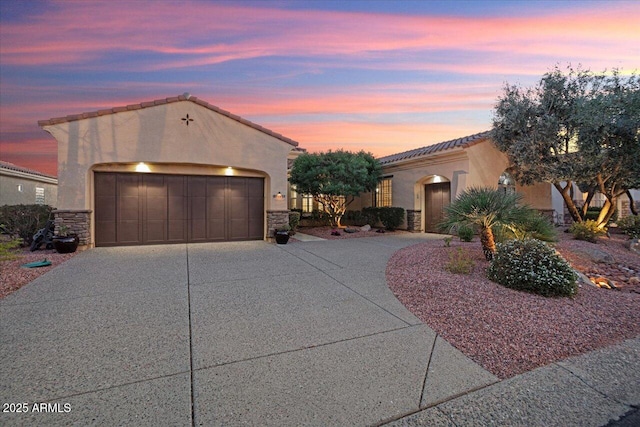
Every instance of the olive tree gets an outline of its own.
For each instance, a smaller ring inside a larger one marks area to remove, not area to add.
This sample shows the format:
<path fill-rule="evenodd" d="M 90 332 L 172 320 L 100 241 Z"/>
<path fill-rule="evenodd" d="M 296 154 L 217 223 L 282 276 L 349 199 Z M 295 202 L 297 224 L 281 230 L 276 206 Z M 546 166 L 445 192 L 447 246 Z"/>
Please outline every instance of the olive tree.
<path fill-rule="evenodd" d="M 602 228 L 614 212 L 618 196 L 639 185 L 640 126 L 639 75 L 633 74 L 624 78 L 617 69 L 610 73 L 595 74 L 589 71 L 569 68 L 567 72 L 556 67 L 543 76 L 536 86 L 527 89 L 516 85 L 507 85 L 494 110 L 493 136 L 496 146 L 507 155 L 512 164 L 515 180 L 524 185 L 545 182 L 551 183 L 560 193 L 574 222 L 583 222 L 590 202 L 596 191 L 607 197 L 598 222 Z M 589 195 L 581 210 L 575 205 L 571 192 L 574 183 Z"/>
<path fill-rule="evenodd" d="M 381 175 L 381 166 L 371 153 L 362 152 L 354 153 L 342 150 L 313 154 L 305 153 L 296 158 L 293 164 L 289 181 L 295 186 L 297 192 L 310 195 L 322 206 L 329 216 L 333 226 L 340 226 L 341 219 L 346 211 L 347 207 L 359 193 L 374 191 Z"/>

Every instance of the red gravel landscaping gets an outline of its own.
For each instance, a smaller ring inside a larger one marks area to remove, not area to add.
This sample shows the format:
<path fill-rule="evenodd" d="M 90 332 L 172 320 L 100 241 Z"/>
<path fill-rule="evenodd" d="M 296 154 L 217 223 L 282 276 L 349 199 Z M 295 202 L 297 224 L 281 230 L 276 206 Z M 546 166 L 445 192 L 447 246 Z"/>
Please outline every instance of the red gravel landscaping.
<path fill-rule="evenodd" d="M 309 227 L 299 228 L 298 231 L 302 233 L 330 240 L 336 240 L 352 238 L 370 237 L 392 235 L 402 233 L 407 233 L 406 231 L 398 230 L 391 232 L 380 233 L 377 229 L 372 229 L 368 231 L 358 231 L 354 233 L 348 233 L 341 229 L 337 230 L 340 234 L 338 237 L 331 234 L 337 228 L 326 226 L 322 227 Z M 346 228 L 359 229 L 361 227 L 357 227 L 348 227 Z"/>
<path fill-rule="evenodd" d="M 484 258 L 477 238 L 471 243 L 452 242 L 451 247 L 444 247 L 443 241 L 435 240 L 402 249 L 393 255 L 388 264 L 386 272 L 388 285 L 400 301 L 413 313 L 459 350 L 495 375 L 502 379 L 575 355 L 606 346 L 640 335 L 640 293 L 630 292 L 638 287 L 625 283 L 626 292 L 602 289 L 583 284 L 575 298 L 548 298 L 508 289 L 487 279 L 485 273 L 488 263 Z M 618 236 L 598 244 L 572 240 L 566 234 L 557 245 L 558 250 L 567 258 L 577 263 L 576 268 L 586 271 L 615 267 L 595 264 L 583 257 L 574 255 L 571 251 L 590 245 L 613 255 L 617 263 L 640 272 L 640 257 L 632 253 L 624 247 L 624 237 Z M 462 247 L 476 263 L 471 275 L 449 273 L 444 268 L 450 253 Z"/>
<path fill-rule="evenodd" d="M 0 261 L 0 298 L 7 296 L 21 287 L 34 280 L 41 275 L 52 269 L 74 256 L 77 253 L 64 254 L 60 254 L 53 250 L 38 250 L 32 253 L 27 249 L 17 252 L 18 257 L 13 260 Z M 26 268 L 20 267 L 24 264 L 45 259 L 52 261 L 52 266 L 33 268 Z"/>

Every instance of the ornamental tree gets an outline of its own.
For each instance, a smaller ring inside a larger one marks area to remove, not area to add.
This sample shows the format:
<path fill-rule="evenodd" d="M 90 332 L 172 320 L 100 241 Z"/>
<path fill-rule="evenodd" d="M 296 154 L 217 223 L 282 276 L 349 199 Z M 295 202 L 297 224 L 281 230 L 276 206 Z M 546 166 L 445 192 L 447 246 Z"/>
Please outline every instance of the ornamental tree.
<path fill-rule="evenodd" d="M 305 153 L 299 156 L 294 162 L 291 170 L 290 183 L 295 186 L 297 192 L 312 195 L 315 201 L 321 205 L 330 217 L 332 225 L 338 227 L 347 207 L 360 193 L 374 191 L 381 175 L 381 166 L 372 154 L 362 151 L 355 153 L 340 150 L 314 154 Z"/>
<path fill-rule="evenodd" d="M 591 199 L 597 190 L 607 198 L 597 223 L 603 228 L 614 212 L 618 197 L 640 184 L 639 169 L 640 103 L 639 99 L 640 77 L 634 73 L 625 79 L 617 69 L 608 74 L 597 75 L 589 71 L 569 69 L 565 73 L 557 67 L 544 75 L 534 88 L 522 88 L 518 86 L 506 86 L 503 95 L 498 101 L 494 112 L 493 135 L 496 146 L 507 155 L 513 166 L 513 175 L 520 184 L 529 185 L 539 182 L 549 182 L 559 191 L 574 221 L 583 222 Z M 571 193 L 575 182 L 589 195 L 581 210 L 576 206 Z"/>

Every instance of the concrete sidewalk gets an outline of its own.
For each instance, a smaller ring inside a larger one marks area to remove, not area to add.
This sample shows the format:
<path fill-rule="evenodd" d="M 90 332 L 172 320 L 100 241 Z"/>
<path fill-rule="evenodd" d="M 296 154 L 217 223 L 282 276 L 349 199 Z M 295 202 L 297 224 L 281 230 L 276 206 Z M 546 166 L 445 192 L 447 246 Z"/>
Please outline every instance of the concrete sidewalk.
<path fill-rule="evenodd" d="M 384 273 L 388 258 L 400 248 L 425 240 L 429 235 L 402 235 L 332 241 L 311 241 L 281 246 L 260 242 L 252 242 L 95 249 L 80 254 L 0 302 L 0 402 L 17 404 L 0 413 L 0 425 L 337 425 L 377 425 L 392 421 L 397 425 L 602 425 L 639 404 L 640 360 L 638 340 L 539 369 L 502 382 L 463 355 L 405 309 L 387 288 Z M 28 413 L 10 412 L 19 407 Z"/>

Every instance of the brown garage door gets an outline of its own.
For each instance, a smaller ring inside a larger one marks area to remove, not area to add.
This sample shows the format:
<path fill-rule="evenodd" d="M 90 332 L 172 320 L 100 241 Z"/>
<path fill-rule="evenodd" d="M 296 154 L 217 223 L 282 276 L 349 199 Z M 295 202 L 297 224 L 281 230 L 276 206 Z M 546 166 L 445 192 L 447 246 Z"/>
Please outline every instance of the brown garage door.
<path fill-rule="evenodd" d="M 95 173 L 95 234 L 96 246 L 111 246 L 243 240 L 261 240 L 264 236 L 264 180 L 260 178 L 114 173 Z"/>

